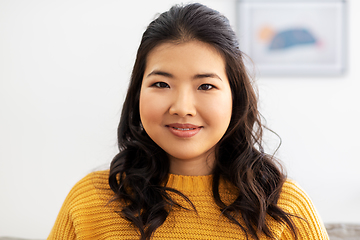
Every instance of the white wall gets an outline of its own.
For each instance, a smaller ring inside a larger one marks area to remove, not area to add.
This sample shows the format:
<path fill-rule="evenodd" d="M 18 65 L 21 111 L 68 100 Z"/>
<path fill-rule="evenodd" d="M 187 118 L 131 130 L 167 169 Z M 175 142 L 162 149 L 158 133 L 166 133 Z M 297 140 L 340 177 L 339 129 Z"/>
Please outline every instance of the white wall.
<path fill-rule="evenodd" d="M 13 236 L 33 238 L 46 238 L 54 222 L 63 201 L 71 187 L 86 174 L 94 170 L 107 168 L 116 151 L 116 130 L 120 112 L 136 51 L 143 31 L 155 14 L 166 10 L 179 0 L 136 1 L 100 0 L 57 1 L 35 0 L 0 0 L 0 204 L 0 236 Z M 258 79 L 262 111 L 270 127 L 282 136 L 283 144 L 278 154 L 286 166 L 290 177 L 298 181 L 308 192 L 325 222 L 360 222 L 360 182 L 358 149 L 360 132 L 359 123 L 360 114 L 358 105 L 360 96 L 357 92 L 360 88 L 359 47 L 360 37 L 355 30 L 359 20 L 360 1 L 349 0 L 349 67 L 346 75 L 334 78 L 262 78 Z M 235 0 L 206 0 L 200 1 L 224 13 L 235 26 Z"/>

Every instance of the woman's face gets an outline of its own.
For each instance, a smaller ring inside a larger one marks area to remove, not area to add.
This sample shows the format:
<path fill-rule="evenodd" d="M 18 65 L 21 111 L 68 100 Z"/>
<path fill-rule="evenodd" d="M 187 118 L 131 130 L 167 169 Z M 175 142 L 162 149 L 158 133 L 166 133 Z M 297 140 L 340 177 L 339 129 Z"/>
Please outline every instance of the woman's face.
<path fill-rule="evenodd" d="M 140 93 L 140 116 L 143 127 L 152 140 L 162 148 L 169 156 L 171 173 L 187 175 L 203 175 L 210 174 L 215 160 L 215 147 L 228 128 L 232 113 L 232 100 L 231 91 L 225 68 L 225 59 L 210 45 L 197 40 L 178 44 L 169 42 L 158 45 L 148 55 Z"/>

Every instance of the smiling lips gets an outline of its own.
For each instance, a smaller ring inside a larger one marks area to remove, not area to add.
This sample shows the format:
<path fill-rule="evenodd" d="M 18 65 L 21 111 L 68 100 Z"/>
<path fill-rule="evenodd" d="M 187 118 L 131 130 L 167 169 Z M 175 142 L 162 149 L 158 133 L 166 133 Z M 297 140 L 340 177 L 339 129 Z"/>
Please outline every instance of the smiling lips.
<path fill-rule="evenodd" d="M 200 126 L 195 125 L 191 124 L 181 124 L 176 123 L 172 124 L 166 125 L 172 134 L 173 134 L 178 137 L 183 138 L 189 138 L 195 135 L 200 131 L 202 127 Z"/>

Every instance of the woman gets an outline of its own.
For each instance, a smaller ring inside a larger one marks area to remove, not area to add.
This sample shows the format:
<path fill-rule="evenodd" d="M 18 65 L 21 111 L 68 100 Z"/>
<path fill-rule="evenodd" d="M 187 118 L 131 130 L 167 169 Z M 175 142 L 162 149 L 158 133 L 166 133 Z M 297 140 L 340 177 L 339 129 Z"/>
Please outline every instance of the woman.
<path fill-rule="evenodd" d="M 49 239 L 242 239 L 328 239 L 326 232 L 306 194 L 293 182 L 287 179 L 272 156 L 265 154 L 262 147 L 262 127 L 257 106 L 257 98 L 243 63 L 243 55 L 239 48 L 235 34 L 226 18 L 217 12 L 200 4 L 191 4 L 184 6 L 174 6 L 151 23 L 144 33 L 138 51 L 118 130 L 119 152 L 112 161 L 110 171 L 92 173 L 75 185 L 63 205 Z"/>

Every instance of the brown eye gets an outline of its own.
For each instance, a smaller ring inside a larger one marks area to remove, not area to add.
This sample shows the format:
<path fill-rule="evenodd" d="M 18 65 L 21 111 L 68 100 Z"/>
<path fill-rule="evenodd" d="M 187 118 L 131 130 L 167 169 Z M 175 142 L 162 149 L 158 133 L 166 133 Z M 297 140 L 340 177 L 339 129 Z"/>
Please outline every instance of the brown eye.
<path fill-rule="evenodd" d="M 203 91 L 212 90 L 210 89 L 214 88 L 214 86 L 210 84 L 201 84 L 203 85 L 199 86 L 198 90 L 205 90 Z"/>
<path fill-rule="evenodd" d="M 153 86 L 159 88 L 170 88 L 170 87 L 167 83 L 163 82 L 157 82 L 152 85 Z"/>

